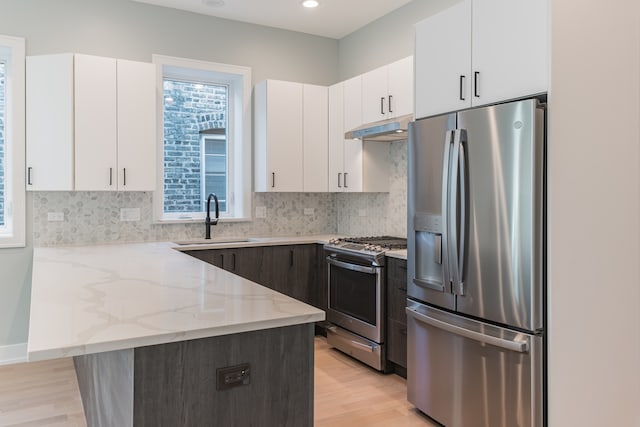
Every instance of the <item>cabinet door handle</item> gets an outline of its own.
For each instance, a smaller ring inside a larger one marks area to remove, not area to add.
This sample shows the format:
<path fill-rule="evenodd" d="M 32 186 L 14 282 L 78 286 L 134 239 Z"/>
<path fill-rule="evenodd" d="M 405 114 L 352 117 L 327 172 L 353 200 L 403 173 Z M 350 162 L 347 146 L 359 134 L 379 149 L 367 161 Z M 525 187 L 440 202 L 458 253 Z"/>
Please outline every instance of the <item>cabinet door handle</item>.
<path fill-rule="evenodd" d="M 113 168 L 109 168 L 109 186 L 112 186 L 113 184 Z"/>
<path fill-rule="evenodd" d="M 392 107 L 392 95 L 388 95 L 388 112 L 391 113 L 393 112 Z"/>
<path fill-rule="evenodd" d="M 461 101 L 465 101 L 465 98 L 463 93 L 463 89 L 465 77 L 464 75 L 460 75 L 459 82 L 459 98 Z"/>
<path fill-rule="evenodd" d="M 28 167 L 27 170 L 27 183 L 28 185 L 32 185 L 32 177 L 31 173 L 32 171 L 32 167 Z"/>
<path fill-rule="evenodd" d="M 123 186 L 126 186 L 126 168 L 123 168 Z"/>
<path fill-rule="evenodd" d="M 272 188 L 275 188 L 275 172 L 272 172 Z"/>
<path fill-rule="evenodd" d="M 338 188 L 342 188 L 341 181 L 342 173 L 338 173 Z"/>
<path fill-rule="evenodd" d="M 348 188 L 347 181 L 347 177 L 348 173 L 346 172 L 344 172 L 344 177 L 343 184 L 344 188 Z"/>
<path fill-rule="evenodd" d="M 479 76 L 480 72 L 476 72 L 478 71 L 474 72 L 474 96 L 476 97 L 480 97 L 479 91 L 478 88 L 478 84 Z"/>
<path fill-rule="evenodd" d="M 380 99 L 380 103 L 381 115 L 384 115 L 385 114 L 384 109 L 384 99 L 386 98 L 382 97 Z"/>

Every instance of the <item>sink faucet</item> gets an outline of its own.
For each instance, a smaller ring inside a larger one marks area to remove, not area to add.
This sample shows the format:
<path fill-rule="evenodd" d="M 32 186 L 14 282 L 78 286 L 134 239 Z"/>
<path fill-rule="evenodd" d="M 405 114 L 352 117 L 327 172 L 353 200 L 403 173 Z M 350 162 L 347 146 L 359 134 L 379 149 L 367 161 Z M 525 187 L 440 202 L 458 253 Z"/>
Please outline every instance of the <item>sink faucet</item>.
<path fill-rule="evenodd" d="M 219 217 L 219 204 L 217 196 L 213 193 L 210 193 L 207 198 L 207 206 L 205 224 L 205 239 L 211 239 L 211 228 L 210 230 L 211 225 L 217 225 Z M 215 218 L 212 220 L 210 216 L 210 206 L 212 197 L 214 199 L 215 209 Z"/>

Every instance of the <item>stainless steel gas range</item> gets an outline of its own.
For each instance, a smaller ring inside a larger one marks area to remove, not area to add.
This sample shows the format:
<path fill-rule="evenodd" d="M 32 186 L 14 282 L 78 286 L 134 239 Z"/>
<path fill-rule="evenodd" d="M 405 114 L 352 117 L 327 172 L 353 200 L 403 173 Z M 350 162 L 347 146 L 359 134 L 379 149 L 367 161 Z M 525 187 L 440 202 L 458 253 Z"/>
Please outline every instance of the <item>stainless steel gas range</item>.
<path fill-rule="evenodd" d="M 369 365 L 378 370 L 384 370 L 386 362 L 385 337 L 385 252 L 391 249 L 406 249 L 407 243 L 406 239 L 388 236 L 346 238 L 332 240 L 324 247 L 328 271 L 328 298 L 327 321 L 331 323 L 327 329 L 327 342 L 334 347 Z"/>

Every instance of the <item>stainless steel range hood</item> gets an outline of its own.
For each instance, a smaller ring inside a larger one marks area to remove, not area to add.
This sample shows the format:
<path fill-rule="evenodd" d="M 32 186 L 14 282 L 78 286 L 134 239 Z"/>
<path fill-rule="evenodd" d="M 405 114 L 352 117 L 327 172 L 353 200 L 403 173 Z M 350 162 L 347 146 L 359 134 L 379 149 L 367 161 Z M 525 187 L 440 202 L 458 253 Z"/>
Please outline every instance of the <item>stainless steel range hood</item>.
<path fill-rule="evenodd" d="M 360 139 L 370 141 L 376 141 L 387 142 L 407 139 L 407 131 L 409 122 L 413 121 L 413 115 L 409 114 L 391 119 L 366 124 L 345 133 L 345 139 Z"/>

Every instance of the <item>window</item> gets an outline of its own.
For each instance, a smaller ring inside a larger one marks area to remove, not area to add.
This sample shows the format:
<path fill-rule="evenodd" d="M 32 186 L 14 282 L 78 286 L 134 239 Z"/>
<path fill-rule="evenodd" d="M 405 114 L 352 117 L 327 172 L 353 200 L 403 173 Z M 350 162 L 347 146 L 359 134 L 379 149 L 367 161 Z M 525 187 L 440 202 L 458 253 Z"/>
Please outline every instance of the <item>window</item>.
<path fill-rule="evenodd" d="M 25 153 L 25 44 L 24 39 L 5 36 L 0 36 L 0 247 L 18 247 L 25 246 L 25 178 L 24 173 Z"/>
<path fill-rule="evenodd" d="M 158 162 L 158 184 L 154 199 L 154 210 L 157 221 L 186 221 L 203 219 L 206 209 L 206 198 L 212 192 L 219 198 L 220 216 L 223 220 L 239 220 L 249 218 L 251 196 L 250 91 L 251 77 L 249 68 L 155 55 L 152 60 L 157 64 L 162 93 L 161 106 L 161 147 Z"/>

